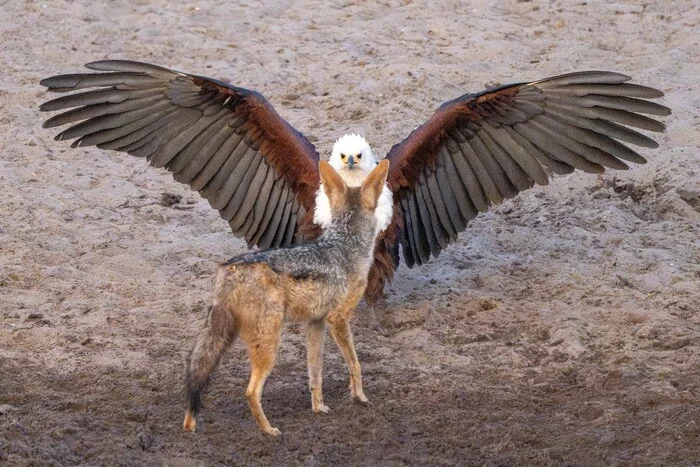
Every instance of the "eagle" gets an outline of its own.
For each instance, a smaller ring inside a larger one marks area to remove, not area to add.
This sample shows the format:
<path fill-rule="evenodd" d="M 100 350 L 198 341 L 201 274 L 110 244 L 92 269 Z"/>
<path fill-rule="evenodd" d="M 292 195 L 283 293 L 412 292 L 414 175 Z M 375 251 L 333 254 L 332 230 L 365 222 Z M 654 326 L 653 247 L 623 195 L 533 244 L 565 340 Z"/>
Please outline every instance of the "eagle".
<path fill-rule="evenodd" d="M 442 104 L 432 116 L 387 152 L 390 168 L 383 198 L 391 214 L 377 240 L 365 296 L 368 305 L 375 306 L 402 259 L 409 268 L 435 258 L 464 231 L 471 219 L 534 185 L 547 185 L 552 174 L 568 174 L 577 169 L 591 173 L 602 173 L 606 169 L 629 169 L 628 163 L 643 164 L 647 160 L 626 144 L 657 149 L 658 143 L 635 129 L 663 133 L 665 125 L 651 116 L 670 116 L 671 109 L 648 100 L 664 96 L 658 89 L 629 83 L 630 76 L 608 71 L 585 71 L 494 87 L 475 93 L 468 93 Z M 106 60 L 88 63 L 86 67 L 97 72 L 56 75 L 40 81 L 49 91 L 70 93 L 41 104 L 41 111 L 64 111 L 44 121 L 44 128 L 72 125 L 55 136 L 56 140 L 74 139 L 72 147 L 92 146 L 124 152 L 147 160 L 152 167 L 165 168 L 178 181 L 198 192 L 228 222 L 235 236 L 245 239 L 249 247 L 270 248 L 304 243 L 318 236 L 327 221 L 320 197 L 319 153 L 311 142 L 277 113 L 269 101 L 259 93 L 215 79 L 134 61 Z M 365 138 L 352 134 L 340 137 L 333 145 L 329 161 L 349 185 L 359 185 L 378 160 Z"/>

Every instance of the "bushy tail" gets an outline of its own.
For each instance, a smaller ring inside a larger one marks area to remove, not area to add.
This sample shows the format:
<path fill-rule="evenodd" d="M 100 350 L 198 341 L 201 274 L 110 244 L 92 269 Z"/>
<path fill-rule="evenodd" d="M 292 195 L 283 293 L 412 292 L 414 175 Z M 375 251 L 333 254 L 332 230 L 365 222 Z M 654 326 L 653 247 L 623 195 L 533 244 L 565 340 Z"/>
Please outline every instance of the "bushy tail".
<path fill-rule="evenodd" d="M 186 430 L 195 431 L 196 425 L 196 417 L 201 407 L 201 394 L 206 387 L 210 376 L 217 366 L 221 356 L 233 341 L 237 333 L 237 329 L 234 317 L 228 308 L 219 302 L 211 308 L 205 326 L 199 334 L 196 343 L 187 360 L 186 369 L 187 411 L 183 425 Z"/>

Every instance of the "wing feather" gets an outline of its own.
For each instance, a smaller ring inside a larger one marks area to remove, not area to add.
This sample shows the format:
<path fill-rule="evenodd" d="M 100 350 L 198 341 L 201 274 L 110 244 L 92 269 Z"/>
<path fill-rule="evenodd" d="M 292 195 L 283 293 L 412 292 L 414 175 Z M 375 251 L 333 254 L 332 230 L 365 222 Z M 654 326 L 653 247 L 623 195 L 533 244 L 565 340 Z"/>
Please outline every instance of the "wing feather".
<path fill-rule="evenodd" d="M 544 114 L 565 124 L 571 126 L 588 129 L 595 133 L 606 136 L 612 139 L 617 139 L 639 146 L 649 148 L 658 148 L 658 143 L 647 136 L 618 124 L 605 120 L 588 118 L 579 116 L 572 113 L 562 112 L 558 107 L 550 106 L 545 110 Z"/>
<path fill-rule="evenodd" d="M 151 140 L 155 138 L 158 134 L 157 130 L 180 117 L 176 109 L 172 108 L 167 108 L 165 110 L 151 114 L 143 118 L 116 128 L 97 131 L 80 138 L 80 145 L 85 146 L 89 146 L 94 145 L 102 149 L 115 149 L 129 153 Z"/>
<path fill-rule="evenodd" d="M 268 167 L 262 163 L 262 157 L 256 157 L 258 163 L 251 163 L 242 182 L 231 199 L 231 204 L 237 207 L 236 214 L 230 219 L 230 225 L 235 228 L 242 228 L 245 222 L 248 218 L 253 208 L 256 199 L 260 194 L 260 190 L 266 176 Z M 243 188 L 244 184 L 248 186 Z"/>
<path fill-rule="evenodd" d="M 434 173 L 425 176 L 425 180 L 422 186 L 422 192 L 424 200 L 428 209 L 431 221 L 433 224 L 433 229 L 436 239 L 441 250 L 447 247 L 450 241 L 450 232 L 451 224 L 447 221 L 449 227 L 446 227 L 443 221 L 443 218 L 440 213 L 440 208 L 442 201 L 442 197 L 433 197 L 430 191 L 428 177 L 434 178 L 435 177 Z"/>
<path fill-rule="evenodd" d="M 243 198 L 252 177 L 260 162 L 260 158 L 256 157 L 257 152 L 248 144 L 242 142 L 239 146 L 245 151 L 240 158 L 232 158 L 228 159 L 222 168 L 216 174 L 212 180 L 202 192 L 203 195 L 209 199 L 213 208 L 218 210 L 222 213 L 223 218 L 230 221 L 233 215 L 237 212 L 239 205 L 233 203 L 229 206 L 229 202 L 234 200 L 232 198 L 237 195 L 239 203 Z M 258 162 L 254 167 L 252 166 L 253 162 Z M 228 205 L 230 209 L 225 209 Z"/>
<path fill-rule="evenodd" d="M 410 258 L 413 263 L 418 262 L 422 264 L 419 253 L 419 249 L 423 246 L 418 242 L 422 240 L 417 231 L 417 227 L 416 223 L 418 220 L 415 214 L 415 207 L 411 210 L 412 200 L 408 198 L 405 198 L 401 200 L 402 209 L 405 216 L 405 238 L 407 239 L 407 243 L 403 245 L 404 249 L 405 250 L 410 248 Z M 412 265 L 411 261 L 406 260 L 408 265 Z M 406 252 L 403 256 L 407 257 Z"/>
<path fill-rule="evenodd" d="M 152 114 L 168 108 L 170 104 L 160 101 L 155 103 L 151 100 L 147 98 L 148 103 L 146 106 L 116 114 L 103 114 L 89 119 L 75 125 L 63 131 L 56 136 L 55 140 L 59 141 L 76 138 L 103 130 L 118 128 L 135 121 L 139 120 Z M 60 114 L 57 118 L 61 117 L 66 114 Z"/>
<path fill-rule="evenodd" d="M 486 199 L 486 203 L 491 202 L 499 204 L 503 201 L 503 196 L 496 185 L 496 183 L 489 173 L 483 162 L 482 157 L 486 159 L 491 157 L 479 142 L 472 140 L 462 142 L 458 146 L 472 172 L 476 177 L 478 183 L 482 188 Z M 505 191 L 507 187 L 501 188 Z"/>
<path fill-rule="evenodd" d="M 201 116 L 194 124 L 189 126 L 183 131 L 162 144 L 154 154 L 150 162 L 152 166 L 159 168 L 169 166 L 172 160 L 194 139 L 208 128 L 213 125 L 219 120 L 222 120 L 227 113 L 225 109 L 220 109 L 219 113 L 207 116 Z M 176 171 L 167 167 L 172 172 Z"/>
<path fill-rule="evenodd" d="M 203 152 L 198 155 L 199 160 L 198 164 L 204 163 L 204 167 L 194 177 L 190 183 L 190 189 L 198 191 L 206 198 L 210 196 L 214 196 L 216 192 L 226 180 L 237 163 L 249 148 L 243 142 L 243 134 L 234 131 L 209 158 Z M 211 186 L 212 193 L 210 194 L 203 192 L 206 188 Z M 226 174 L 221 172 L 223 166 L 226 166 Z M 212 186 L 217 176 L 216 187 Z"/>
<path fill-rule="evenodd" d="M 462 180 L 456 167 L 452 156 L 444 146 L 438 149 L 438 168 L 440 163 L 444 164 L 445 168 L 445 174 L 448 180 L 450 189 L 453 195 L 454 202 L 459 210 L 462 228 L 460 231 L 466 227 L 468 221 L 476 217 L 478 210 L 465 185 Z"/>
<path fill-rule="evenodd" d="M 546 171 L 548 169 L 557 174 L 567 174 L 574 171 L 574 167 L 551 157 L 540 150 L 529 140 L 518 133 L 511 127 L 502 127 L 506 132 L 517 144 L 525 149 L 528 153 L 532 154 L 543 167 Z"/>
<path fill-rule="evenodd" d="M 78 93 L 60 97 L 48 101 L 40 105 L 40 111 L 53 111 L 82 106 L 87 106 L 111 103 L 116 104 L 121 103 L 129 99 L 137 99 L 160 95 L 166 90 L 166 86 L 161 87 L 147 88 L 139 90 L 129 90 L 112 88 L 104 90 L 102 89 Z M 47 122 L 57 121 L 50 117 L 44 124 L 45 128 L 54 127 Z"/>
<path fill-rule="evenodd" d="M 194 109 L 187 109 L 182 111 L 177 112 L 177 118 L 170 121 L 158 130 L 148 142 L 136 150 L 129 152 L 129 154 L 139 157 L 145 157 L 150 164 L 153 156 L 163 144 L 175 137 L 190 126 L 195 124 L 200 118 L 199 113 Z"/>
<path fill-rule="evenodd" d="M 664 131 L 664 124 L 644 115 L 667 116 L 671 109 L 647 100 L 662 97 L 664 93 L 653 88 L 628 83 L 629 76 L 605 71 L 592 71 L 565 74 L 537 81 L 505 85 L 474 94 L 467 94 L 443 104 L 427 122 L 414 130 L 406 139 L 392 148 L 386 157 L 392 162 L 387 182 L 394 193 L 395 205 L 402 220 L 392 227 L 398 231 L 392 238 L 401 243 L 407 265 L 422 264 L 452 241 L 478 213 L 537 184 L 546 185 L 551 174 L 568 174 L 576 169 L 599 174 L 607 168 L 628 169 L 627 162 L 644 163 L 646 159 L 624 143 L 650 148 L 659 147 L 655 140 L 629 127 L 656 132 Z M 385 239 L 384 251 L 395 251 L 395 245 Z M 378 257 L 374 266 L 381 267 Z"/>
<path fill-rule="evenodd" d="M 478 211 L 485 212 L 488 210 L 488 201 L 484 189 L 476 175 L 472 169 L 460 147 L 449 136 L 445 136 L 444 141 L 449 153 L 449 159 L 454 165 L 463 185 L 468 193 L 471 201 Z"/>
<path fill-rule="evenodd" d="M 417 187 L 414 201 L 418 209 L 418 213 L 422 221 L 420 225 L 422 225 L 424 229 L 424 234 L 427 241 L 430 253 L 437 257 L 441 248 L 440 244 L 438 230 L 440 226 L 435 221 L 433 218 L 434 213 L 430 211 L 429 205 L 423 189 L 424 185 L 420 183 Z"/>
<path fill-rule="evenodd" d="M 287 201 L 286 201 L 283 213 L 281 217 L 277 232 L 273 241 L 273 246 L 283 245 L 286 237 L 286 231 L 287 227 L 290 223 L 290 218 L 292 215 L 293 201 L 293 197 L 290 189 L 288 193 Z"/>
<path fill-rule="evenodd" d="M 260 242 L 261 238 L 265 233 L 271 222 L 277 209 L 279 200 L 282 194 L 283 182 L 281 178 L 275 179 L 275 175 L 273 170 L 270 170 L 267 175 L 273 179 L 272 189 L 270 189 L 264 206 L 259 206 L 257 203 L 255 208 L 256 216 L 260 213 L 262 213 L 259 223 L 251 237 L 250 243 L 259 245 L 262 249 L 271 247 L 269 243 L 264 244 Z"/>
<path fill-rule="evenodd" d="M 553 138 L 557 138 L 563 146 L 578 155 L 584 160 L 588 160 L 602 166 L 622 170 L 630 168 L 617 158 L 613 154 L 597 149 L 596 143 L 601 144 L 603 136 L 597 134 L 593 135 L 586 130 L 575 127 L 564 125 L 544 115 L 533 116 L 532 122 L 536 123 L 547 133 Z"/>
<path fill-rule="evenodd" d="M 278 247 L 282 244 L 277 240 L 281 235 L 282 230 L 281 226 L 286 225 L 283 223 L 285 214 L 288 205 L 287 200 L 290 196 L 292 192 L 288 186 L 284 185 L 280 189 L 280 193 L 279 200 L 271 217 L 266 230 L 260 234 L 260 238 L 257 244 L 262 248 Z"/>
<path fill-rule="evenodd" d="M 227 119 L 222 117 L 227 113 L 226 109 L 221 109 L 219 114 L 214 115 L 212 122 L 201 131 L 189 140 L 186 144 L 167 164 L 167 169 L 172 172 L 176 180 L 188 184 L 192 177 L 202 169 L 202 164 L 206 161 L 205 157 L 197 157 L 201 154 L 210 154 L 221 146 L 227 137 L 235 131 L 227 125 Z M 191 175 L 188 181 L 187 175 Z"/>
<path fill-rule="evenodd" d="M 289 220 L 286 227 L 283 242 L 283 244 L 287 245 L 291 244 L 295 234 L 297 226 L 297 222 L 299 209 L 299 205 L 293 200 Z"/>
<path fill-rule="evenodd" d="M 446 197 L 448 197 L 448 203 L 443 198 L 443 194 L 440 189 L 438 178 L 445 175 L 443 167 L 438 167 L 436 171 L 425 175 L 426 181 L 424 185 L 425 189 L 424 191 L 429 194 L 433 202 L 434 207 L 441 225 L 448 236 L 450 241 L 456 240 L 457 234 L 461 229 L 455 227 L 448 211 L 448 204 L 452 206 L 457 217 L 454 222 L 458 222 L 459 215 L 455 205 L 449 202 L 449 198 L 451 191 L 448 185 L 443 188 Z M 447 246 L 440 245 L 443 248 Z"/>
<path fill-rule="evenodd" d="M 504 170 L 497 161 L 495 155 L 490 149 L 487 144 L 488 135 L 483 132 L 469 134 L 469 141 L 462 144 L 466 144 L 473 149 L 473 153 L 482 164 L 486 172 L 490 178 L 494 195 L 489 196 L 490 200 L 495 203 L 499 203 L 504 199 L 510 198 L 516 195 L 518 191 Z M 475 171 L 481 182 L 482 179 L 476 169 Z M 513 161 L 511 160 L 508 165 L 513 166 Z M 494 194 L 498 191 L 498 195 Z"/>
<path fill-rule="evenodd" d="M 308 217 L 303 215 L 312 209 L 319 183 L 318 154 L 312 144 L 278 115 L 266 99 L 258 93 L 206 77 L 184 73 L 149 64 L 122 60 L 106 60 L 87 64 L 95 73 L 76 73 L 54 76 L 41 81 L 50 91 L 71 93 L 41 104 L 40 111 L 63 111 L 43 123 L 48 128 L 71 125 L 58 134 L 56 139 L 76 139 L 71 146 L 95 145 L 104 149 L 114 149 L 147 159 L 151 165 L 168 169 L 177 181 L 189 184 L 190 188 L 200 193 L 230 224 L 236 234 L 245 238 L 251 245 L 278 246 L 296 242 L 295 234 Z"/>

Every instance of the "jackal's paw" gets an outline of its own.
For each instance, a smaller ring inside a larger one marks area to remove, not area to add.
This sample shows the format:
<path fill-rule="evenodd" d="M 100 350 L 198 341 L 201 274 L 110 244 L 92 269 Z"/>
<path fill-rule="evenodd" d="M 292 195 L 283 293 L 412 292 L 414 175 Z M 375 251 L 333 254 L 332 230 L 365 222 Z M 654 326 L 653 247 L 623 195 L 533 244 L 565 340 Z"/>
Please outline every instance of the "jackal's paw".
<path fill-rule="evenodd" d="M 354 402 L 363 405 L 370 405 L 370 404 L 368 400 L 364 394 L 359 394 L 357 395 L 353 395 L 352 397 Z"/>
<path fill-rule="evenodd" d="M 267 434 L 268 434 L 272 436 L 279 436 L 281 433 L 279 429 L 275 427 L 271 427 L 271 425 L 269 428 L 262 430 Z"/>
<path fill-rule="evenodd" d="M 330 410 L 330 408 L 324 404 L 321 404 L 317 406 L 312 408 L 313 412 L 318 413 L 323 413 L 325 414 L 329 412 Z"/>

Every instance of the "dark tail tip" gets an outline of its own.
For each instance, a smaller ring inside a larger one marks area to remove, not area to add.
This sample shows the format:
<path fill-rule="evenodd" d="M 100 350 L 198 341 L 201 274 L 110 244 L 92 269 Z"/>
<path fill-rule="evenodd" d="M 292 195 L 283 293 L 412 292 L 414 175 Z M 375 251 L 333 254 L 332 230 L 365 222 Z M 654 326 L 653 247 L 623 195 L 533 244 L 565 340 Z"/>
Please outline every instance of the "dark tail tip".
<path fill-rule="evenodd" d="M 209 377 L 197 377 L 197 375 L 192 372 L 189 360 L 188 360 L 185 385 L 186 385 L 188 410 L 194 415 L 197 415 L 201 409 L 202 401 L 202 393 L 208 382 Z"/>

